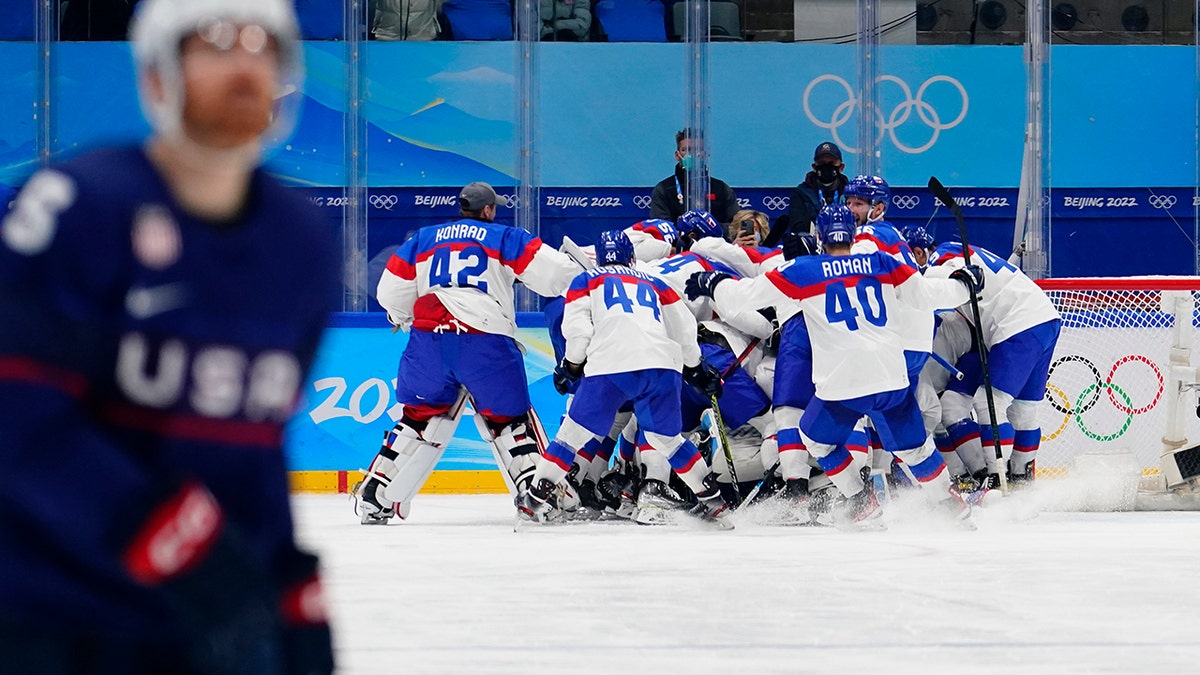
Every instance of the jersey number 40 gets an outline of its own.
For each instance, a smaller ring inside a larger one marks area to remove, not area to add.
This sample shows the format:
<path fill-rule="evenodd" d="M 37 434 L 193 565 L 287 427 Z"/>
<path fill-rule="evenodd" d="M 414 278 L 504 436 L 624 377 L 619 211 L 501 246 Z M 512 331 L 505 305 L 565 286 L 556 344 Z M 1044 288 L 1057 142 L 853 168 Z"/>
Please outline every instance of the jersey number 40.
<path fill-rule="evenodd" d="M 887 322 L 887 311 L 884 302 L 881 282 L 873 277 L 860 277 L 854 288 L 856 298 L 852 298 L 842 280 L 831 283 L 826 287 L 825 300 L 826 319 L 830 324 L 845 323 L 848 330 L 854 331 L 859 329 L 858 319 L 860 315 L 870 324 L 882 328 Z"/>

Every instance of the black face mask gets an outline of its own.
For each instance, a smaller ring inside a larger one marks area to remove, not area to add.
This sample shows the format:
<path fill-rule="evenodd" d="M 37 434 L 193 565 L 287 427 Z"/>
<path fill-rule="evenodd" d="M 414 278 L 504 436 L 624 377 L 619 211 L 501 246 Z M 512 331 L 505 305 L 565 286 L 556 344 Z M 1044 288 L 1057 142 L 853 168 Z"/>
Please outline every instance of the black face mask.
<path fill-rule="evenodd" d="M 836 165 L 824 164 L 820 164 L 815 166 L 815 171 L 819 181 L 824 184 L 828 185 L 834 182 L 840 173 Z"/>

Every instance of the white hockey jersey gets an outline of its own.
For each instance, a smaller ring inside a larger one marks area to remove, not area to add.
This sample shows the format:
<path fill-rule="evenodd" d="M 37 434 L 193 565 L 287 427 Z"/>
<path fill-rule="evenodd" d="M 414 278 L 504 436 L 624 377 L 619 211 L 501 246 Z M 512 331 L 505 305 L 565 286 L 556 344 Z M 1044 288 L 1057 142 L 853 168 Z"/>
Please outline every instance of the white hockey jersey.
<path fill-rule="evenodd" d="M 461 219 L 444 224 L 422 228 L 393 254 L 377 285 L 377 298 L 392 324 L 407 330 L 411 327 L 421 330 L 451 329 L 513 336 L 516 328 L 513 300 L 513 282 L 518 279 L 536 293 L 549 297 L 560 295 L 579 271 L 579 266 L 567 256 L 543 244 L 540 239 L 519 228 L 471 219 Z"/>
<path fill-rule="evenodd" d="M 695 366 L 701 358 L 696 339 L 697 325 L 693 316 L 684 306 L 679 294 L 661 279 L 629 267 L 610 265 L 589 270 L 575 277 L 567 292 L 562 324 L 562 330 L 566 343 L 565 358 L 574 363 L 586 363 L 584 372 L 588 375 L 611 374 L 657 368 L 681 371 L 683 366 Z"/>
<path fill-rule="evenodd" d="M 979 303 L 984 344 L 990 347 L 1007 339 L 1020 332 L 1051 320 L 1060 319 L 1060 315 L 1043 291 L 1017 268 L 989 251 L 972 245 L 972 263 L 981 266 L 985 280 Z M 951 272 L 965 266 L 961 242 L 948 242 L 938 246 L 931 256 L 925 275 L 930 278 L 948 278 Z"/>
<path fill-rule="evenodd" d="M 692 300 L 686 298 L 685 289 L 688 278 L 699 272 L 716 270 L 739 277 L 736 271 L 720 263 L 690 251 L 648 264 L 639 263 L 637 268 L 664 280 L 679 294 L 697 322 L 707 321 L 717 316 L 734 328 L 748 334 L 760 337 L 769 336 L 773 329 L 772 324 L 753 308 L 734 306 L 719 306 L 714 299 L 703 297 Z"/>
<path fill-rule="evenodd" d="M 894 310 L 902 303 L 928 311 L 954 307 L 968 299 L 967 289 L 957 281 L 925 279 L 913 269 L 884 254 L 878 253 L 837 257 L 822 255 L 800 257 L 756 279 L 720 282 L 716 288 L 717 300 L 747 307 L 794 305 L 800 308 L 811 338 L 813 357 L 813 379 L 817 395 L 825 400 L 842 400 L 904 388 L 910 383 Z"/>
<path fill-rule="evenodd" d="M 910 247 L 894 226 L 886 221 L 877 221 L 857 228 L 855 239 L 851 249 L 851 254 L 866 254 L 881 252 L 891 257 L 901 264 L 909 266 L 915 271 L 919 271 Z M 905 350 L 927 353 L 931 352 L 934 333 L 934 316 L 932 311 L 921 310 L 904 305 L 896 308 L 896 311 Z"/>

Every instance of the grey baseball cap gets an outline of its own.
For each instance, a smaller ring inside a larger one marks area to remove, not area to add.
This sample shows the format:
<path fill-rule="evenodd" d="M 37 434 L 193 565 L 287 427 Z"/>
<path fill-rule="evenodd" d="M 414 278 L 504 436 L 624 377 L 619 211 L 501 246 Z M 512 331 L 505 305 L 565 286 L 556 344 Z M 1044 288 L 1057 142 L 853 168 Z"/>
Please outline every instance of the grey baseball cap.
<path fill-rule="evenodd" d="M 507 206 L 507 200 L 502 196 L 497 195 L 492 186 L 485 182 L 472 182 L 464 187 L 459 194 L 458 201 L 460 208 L 470 211 L 478 211 L 488 205 L 495 204 L 499 206 Z"/>

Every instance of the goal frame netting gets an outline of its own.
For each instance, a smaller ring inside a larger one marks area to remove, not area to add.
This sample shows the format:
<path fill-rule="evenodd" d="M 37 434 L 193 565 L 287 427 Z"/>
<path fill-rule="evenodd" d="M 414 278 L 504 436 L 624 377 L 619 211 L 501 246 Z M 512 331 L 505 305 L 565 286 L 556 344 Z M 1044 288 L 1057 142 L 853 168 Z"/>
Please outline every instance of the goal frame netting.
<path fill-rule="evenodd" d="M 1069 473 L 1081 455 L 1101 453 L 1132 453 L 1141 467 L 1143 491 L 1194 489 L 1200 469 L 1200 411 L 1196 406 L 1197 368 L 1192 365 L 1192 352 L 1200 347 L 1200 314 L 1197 302 L 1200 297 L 1200 277 L 1147 276 L 1042 279 L 1037 281 L 1063 317 L 1063 327 L 1052 361 L 1045 399 L 1041 408 L 1042 442 L 1038 457 L 1038 477 L 1062 476 Z"/>

